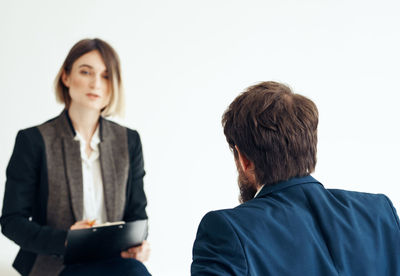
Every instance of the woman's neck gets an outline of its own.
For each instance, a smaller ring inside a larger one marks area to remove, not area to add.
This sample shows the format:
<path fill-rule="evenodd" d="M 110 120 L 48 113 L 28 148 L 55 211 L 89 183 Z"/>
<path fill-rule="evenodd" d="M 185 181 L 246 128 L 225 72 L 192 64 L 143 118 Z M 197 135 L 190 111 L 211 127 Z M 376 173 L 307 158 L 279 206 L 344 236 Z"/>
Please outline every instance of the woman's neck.
<path fill-rule="evenodd" d="M 72 124 L 74 128 L 84 139 L 88 143 L 90 142 L 93 135 L 97 127 L 99 122 L 100 112 L 95 110 L 89 109 L 80 108 L 75 105 L 71 104 L 68 110 L 68 114 L 71 120 Z"/>

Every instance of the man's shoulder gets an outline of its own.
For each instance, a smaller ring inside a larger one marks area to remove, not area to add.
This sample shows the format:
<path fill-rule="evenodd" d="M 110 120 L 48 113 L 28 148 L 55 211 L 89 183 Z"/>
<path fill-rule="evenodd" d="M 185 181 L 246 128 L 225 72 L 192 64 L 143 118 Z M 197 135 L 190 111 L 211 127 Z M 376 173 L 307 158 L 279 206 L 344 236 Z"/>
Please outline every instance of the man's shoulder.
<path fill-rule="evenodd" d="M 339 189 L 326 189 L 330 194 L 334 196 L 335 201 L 339 202 L 343 206 L 352 210 L 365 214 L 367 210 L 367 213 L 371 216 L 376 216 L 389 215 L 390 218 L 392 215 L 399 225 L 397 213 L 389 197 L 384 194 L 378 193 L 378 194 L 363 192 L 351 191 Z"/>
<path fill-rule="evenodd" d="M 383 195 L 381 194 L 380 194 L 365 192 L 349 190 L 334 188 L 327 188 L 326 190 L 331 193 L 340 196 L 356 197 L 365 198 L 374 197 L 378 196 L 379 197 Z"/>
<path fill-rule="evenodd" d="M 353 191 L 341 189 L 326 189 L 327 192 L 335 198 L 335 200 L 339 201 L 345 204 L 348 203 L 348 204 L 353 203 L 365 204 L 370 207 L 373 208 L 373 206 L 369 205 L 368 204 L 372 202 L 376 202 L 374 203 L 381 202 L 385 204 L 387 204 L 389 200 L 390 201 L 388 197 L 386 195 L 378 193 L 379 194 L 365 192 Z"/>
<path fill-rule="evenodd" d="M 390 200 L 386 195 L 344 190 L 340 189 L 326 189 L 322 187 L 317 194 L 315 190 L 307 192 L 303 196 L 295 197 L 291 195 L 286 197 L 281 194 L 278 197 L 273 195 L 261 198 L 256 198 L 248 201 L 233 208 L 216 210 L 208 213 L 204 216 L 208 220 L 223 220 L 232 224 L 243 223 L 247 223 L 250 221 L 254 221 L 266 216 L 274 217 L 274 215 L 290 212 L 291 215 L 303 215 L 302 211 L 310 211 L 315 208 L 319 208 L 321 212 L 327 208 L 334 210 L 341 210 L 345 213 L 359 213 L 365 213 L 366 210 L 371 215 L 386 212 L 394 208 Z"/>
<path fill-rule="evenodd" d="M 274 208 L 274 205 L 267 207 L 269 199 L 268 198 L 260 199 L 256 198 L 243 203 L 238 205 L 232 208 L 228 208 L 215 210 L 210 211 L 204 215 L 203 219 L 210 219 L 214 220 L 216 219 L 225 220 L 229 220 L 236 217 L 245 220 L 266 208 Z"/>
<path fill-rule="evenodd" d="M 203 216 L 201 223 L 205 226 L 216 228 L 216 230 L 220 229 L 222 224 L 233 228 L 238 225 L 246 224 L 250 221 L 256 220 L 260 218 L 258 213 L 255 209 L 254 204 L 249 204 L 245 203 L 237 206 L 233 208 L 222 209 L 210 211 Z"/>
<path fill-rule="evenodd" d="M 228 209 L 222 209 L 210 211 L 206 213 L 203 217 L 201 221 L 201 224 L 205 226 L 216 227 L 214 226 L 221 227 L 216 225 L 226 224 L 229 225 L 232 223 L 232 218 L 234 221 L 234 218 L 238 212 L 237 212 L 236 208 L 230 208 Z"/>

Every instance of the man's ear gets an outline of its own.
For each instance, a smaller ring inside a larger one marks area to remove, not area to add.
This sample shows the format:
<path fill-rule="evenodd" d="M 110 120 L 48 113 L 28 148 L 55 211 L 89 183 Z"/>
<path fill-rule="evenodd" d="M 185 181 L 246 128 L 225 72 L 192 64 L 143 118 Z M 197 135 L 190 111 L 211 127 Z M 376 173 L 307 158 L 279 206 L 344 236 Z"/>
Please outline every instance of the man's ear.
<path fill-rule="evenodd" d="M 65 69 L 62 74 L 61 79 L 64 85 L 69 88 L 70 84 L 70 79 L 68 75 L 65 71 Z"/>
<path fill-rule="evenodd" d="M 244 155 L 240 152 L 239 148 L 235 145 L 235 148 L 238 154 L 238 157 L 239 163 L 241 167 L 244 172 L 248 171 L 249 169 L 252 170 L 254 169 L 254 163 L 251 161 Z"/>

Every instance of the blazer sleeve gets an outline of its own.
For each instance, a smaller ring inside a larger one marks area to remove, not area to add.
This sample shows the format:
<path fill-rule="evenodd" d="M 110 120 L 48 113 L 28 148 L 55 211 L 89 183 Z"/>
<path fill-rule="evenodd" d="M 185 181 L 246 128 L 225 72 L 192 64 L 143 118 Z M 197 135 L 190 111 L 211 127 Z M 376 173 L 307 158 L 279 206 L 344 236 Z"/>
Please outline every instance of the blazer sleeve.
<path fill-rule="evenodd" d="M 214 211 L 206 214 L 199 225 L 197 234 L 193 249 L 193 259 L 191 267 L 191 275 L 248 275 L 248 270 L 244 251 L 240 241 L 236 233 L 231 224 L 221 211 Z"/>
<path fill-rule="evenodd" d="M 141 141 L 138 132 L 127 128 L 128 133 L 128 137 L 129 157 L 130 161 L 129 170 L 128 180 L 126 194 L 126 203 L 124 215 L 124 221 L 131 221 L 143 219 L 147 219 L 147 215 L 145 209 L 147 205 L 147 201 L 146 196 L 144 190 L 144 186 L 143 179 L 145 175 L 143 154 Z"/>
<path fill-rule="evenodd" d="M 17 135 L 14 149 L 6 171 L 6 183 L 3 203 L 2 214 L 0 221 L 2 228 L 2 233 L 19 245 L 23 249 L 38 254 L 47 254 L 62 255 L 65 249 L 64 245 L 67 233 L 67 231 L 55 229 L 49 226 L 41 225 L 34 219 L 34 213 L 38 215 L 38 209 L 47 207 L 47 202 L 40 202 L 39 190 L 40 182 L 40 176 L 43 164 L 43 158 L 45 158 L 44 142 L 37 128 L 28 129 L 20 131 Z"/>

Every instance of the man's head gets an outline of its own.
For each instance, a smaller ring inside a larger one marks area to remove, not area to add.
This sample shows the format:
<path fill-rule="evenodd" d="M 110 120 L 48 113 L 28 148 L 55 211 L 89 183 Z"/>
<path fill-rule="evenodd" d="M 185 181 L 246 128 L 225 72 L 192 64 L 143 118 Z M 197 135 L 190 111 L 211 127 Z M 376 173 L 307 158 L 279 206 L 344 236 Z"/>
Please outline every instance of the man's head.
<path fill-rule="evenodd" d="M 292 92 L 289 87 L 279 83 L 270 81 L 261 83 L 250 87 L 233 101 L 223 115 L 222 122 L 227 141 L 234 154 L 239 174 L 239 184 L 241 195 L 240 201 L 244 202 L 253 198 L 259 185 L 269 185 L 295 177 L 307 175 L 314 171 L 316 163 L 318 112 L 316 105 L 306 97 Z"/>

